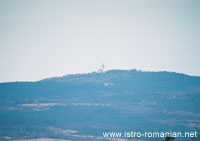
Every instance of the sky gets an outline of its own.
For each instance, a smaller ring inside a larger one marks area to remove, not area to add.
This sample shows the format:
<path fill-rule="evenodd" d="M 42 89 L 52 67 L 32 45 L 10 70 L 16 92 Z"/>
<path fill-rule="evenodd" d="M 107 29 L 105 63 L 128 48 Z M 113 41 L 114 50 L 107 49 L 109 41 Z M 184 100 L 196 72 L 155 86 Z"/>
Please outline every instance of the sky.
<path fill-rule="evenodd" d="M 104 62 L 106 70 L 115 69 L 137 69 L 145 71 L 172 71 L 191 75 L 200 76 L 200 1 L 198 0 L 103 0 L 0 0 L 0 82 L 21 81 L 36 81 L 44 78 L 69 74 L 82 73 L 86 73 L 98 70 Z"/>

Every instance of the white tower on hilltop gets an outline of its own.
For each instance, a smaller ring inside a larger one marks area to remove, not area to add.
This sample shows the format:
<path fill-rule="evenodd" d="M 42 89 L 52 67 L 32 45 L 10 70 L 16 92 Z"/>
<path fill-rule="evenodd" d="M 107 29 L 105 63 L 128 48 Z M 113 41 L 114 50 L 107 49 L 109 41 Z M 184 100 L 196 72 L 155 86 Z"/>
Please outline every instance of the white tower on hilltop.
<path fill-rule="evenodd" d="M 96 72 L 100 73 L 104 72 L 105 66 L 103 62 L 101 66 L 101 68 Z"/>
<path fill-rule="evenodd" d="M 102 72 L 104 72 L 104 69 L 105 67 L 104 63 L 102 63 Z"/>

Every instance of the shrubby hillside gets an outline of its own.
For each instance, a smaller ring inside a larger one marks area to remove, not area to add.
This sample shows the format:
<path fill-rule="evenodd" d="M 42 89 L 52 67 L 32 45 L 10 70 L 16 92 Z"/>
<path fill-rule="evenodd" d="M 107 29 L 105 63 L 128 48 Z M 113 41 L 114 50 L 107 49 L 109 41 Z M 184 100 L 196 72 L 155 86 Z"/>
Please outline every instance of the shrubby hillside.
<path fill-rule="evenodd" d="M 122 131 L 126 130 L 133 131 L 193 131 L 195 126 L 200 124 L 200 77 L 191 76 L 179 73 L 171 72 L 146 72 L 135 70 L 111 70 L 99 73 L 95 72 L 86 74 L 79 74 L 48 78 L 37 82 L 20 82 L 0 83 L 0 139 L 23 139 L 46 138 L 71 139 L 83 139 L 87 140 L 92 138 L 102 140 L 102 131 Z"/>

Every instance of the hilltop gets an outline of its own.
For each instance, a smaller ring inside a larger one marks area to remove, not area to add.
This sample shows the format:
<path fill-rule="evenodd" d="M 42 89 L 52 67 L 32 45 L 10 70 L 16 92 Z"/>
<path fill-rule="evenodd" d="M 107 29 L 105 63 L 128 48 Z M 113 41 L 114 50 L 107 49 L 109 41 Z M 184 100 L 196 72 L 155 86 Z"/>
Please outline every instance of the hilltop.
<path fill-rule="evenodd" d="M 146 72 L 135 70 L 111 70 L 104 72 L 96 72 L 85 74 L 66 75 L 61 77 L 54 77 L 45 79 L 35 82 L 18 82 L 0 83 L 0 139 L 7 135 L 13 139 L 36 138 L 53 138 L 72 139 L 79 140 L 83 138 L 88 140 L 91 136 L 98 140 L 102 135 L 103 131 L 135 130 L 142 131 L 166 131 L 170 130 L 177 131 L 192 131 L 195 125 L 200 124 L 200 104 L 200 77 L 183 74 L 179 73 L 162 71 L 160 72 Z M 70 131 L 69 134 L 65 132 Z"/>

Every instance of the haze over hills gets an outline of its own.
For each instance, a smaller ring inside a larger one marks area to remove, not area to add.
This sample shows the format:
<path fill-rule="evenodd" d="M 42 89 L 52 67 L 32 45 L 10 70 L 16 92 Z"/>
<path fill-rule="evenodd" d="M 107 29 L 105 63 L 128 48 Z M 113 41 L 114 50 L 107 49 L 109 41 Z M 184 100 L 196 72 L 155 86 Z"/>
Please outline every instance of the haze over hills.
<path fill-rule="evenodd" d="M 82 82 L 87 82 L 104 83 L 108 82 L 109 83 L 120 83 L 123 85 L 125 81 L 132 82 L 144 81 L 145 83 L 150 81 L 154 83 L 156 83 L 155 80 L 158 81 L 167 82 L 165 81 L 175 83 L 179 81 L 179 83 L 185 83 L 189 84 L 191 82 L 192 84 L 197 82 L 198 85 L 200 83 L 198 82 L 200 77 L 196 76 L 190 76 L 182 73 L 170 72 L 165 71 L 155 72 L 142 71 L 134 69 L 132 70 L 111 70 L 104 72 L 95 72 L 84 74 L 77 74 L 67 75 L 59 77 L 53 77 L 41 80 L 40 82 L 67 82 L 78 81 L 79 83 Z M 131 84 L 132 83 L 128 84 L 131 85 Z"/>
<path fill-rule="evenodd" d="M 0 136 L 3 140 L 6 136 L 12 139 L 54 138 L 61 139 L 73 139 L 78 140 L 83 139 L 87 140 L 91 138 L 102 140 L 102 131 L 122 131 L 126 130 L 139 131 L 193 131 L 195 126 L 200 125 L 200 77 L 187 75 L 173 72 L 146 72 L 135 70 L 110 70 L 105 72 L 96 72 L 85 74 L 68 75 L 61 77 L 55 77 L 49 78 L 36 82 L 20 82 L 0 83 Z"/>

